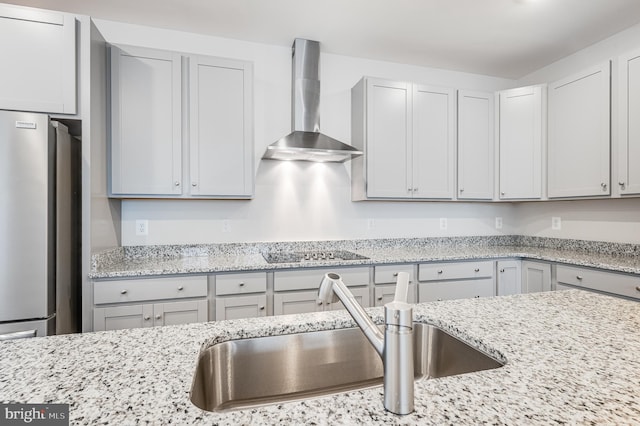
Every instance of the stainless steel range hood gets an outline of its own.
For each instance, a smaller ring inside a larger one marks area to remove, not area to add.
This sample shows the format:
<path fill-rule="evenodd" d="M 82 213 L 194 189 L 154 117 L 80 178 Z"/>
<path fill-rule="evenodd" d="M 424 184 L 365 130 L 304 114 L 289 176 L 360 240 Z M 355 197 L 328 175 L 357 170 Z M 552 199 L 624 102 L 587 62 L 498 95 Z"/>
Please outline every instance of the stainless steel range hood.
<path fill-rule="evenodd" d="M 311 161 L 318 162 L 345 162 L 363 153 L 353 147 L 323 134 L 319 132 L 320 126 L 319 108 L 320 94 L 319 65 L 320 49 L 319 42 L 302 39 L 295 39 L 293 46 L 292 75 L 292 132 L 267 147 L 262 159 Z"/>

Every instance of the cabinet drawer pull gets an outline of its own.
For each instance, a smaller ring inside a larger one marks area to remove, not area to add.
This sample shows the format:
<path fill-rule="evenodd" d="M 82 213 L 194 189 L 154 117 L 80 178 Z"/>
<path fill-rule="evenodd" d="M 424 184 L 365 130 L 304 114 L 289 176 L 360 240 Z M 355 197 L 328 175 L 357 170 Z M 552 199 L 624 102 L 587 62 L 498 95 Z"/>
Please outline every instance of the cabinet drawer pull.
<path fill-rule="evenodd" d="M 163 317 L 159 314 L 154 317 L 156 318 L 154 319 L 159 320 Z"/>
<path fill-rule="evenodd" d="M 439 274 L 443 274 L 443 270 L 441 269 L 436 272 Z"/>
<path fill-rule="evenodd" d="M 640 286 L 637 286 L 635 287 L 636 291 L 640 292 Z"/>
<path fill-rule="evenodd" d="M 185 288 L 181 285 L 177 288 L 179 292 L 180 291 L 181 291 Z"/>
<path fill-rule="evenodd" d="M 239 282 L 239 286 L 242 287 L 244 287 L 245 283 L 246 282 Z"/>
<path fill-rule="evenodd" d="M 322 301 L 318 300 L 317 303 L 318 305 L 322 305 L 324 303 Z"/>
<path fill-rule="evenodd" d="M 464 188 L 460 188 L 459 191 L 460 193 L 464 192 Z"/>
<path fill-rule="evenodd" d="M 501 271 L 499 272 L 504 273 L 505 271 L 505 269 L 503 268 L 499 270 Z"/>
<path fill-rule="evenodd" d="M 577 274 L 576 279 L 581 281 L 583 278 L 582 276 L 578 275 Z"/>
<path fill-rule="evenodd" d="M 122 290 L 121 290 L 120 294 L 124 295 L 128 293 L 128 290 L 124 289 Z"/>
<path fill-rule="evenodd" d="M 394 275 L 392 276 L 397 277 L 398 276 L 398 272 L 396 272 L 392 274 Z"/>
<path fill-rule="evenodd" d="M 607 184 L 603 182 L 604 183 L 601 183 L 602 190 L 605 191 L 606 191 L 607 187 Z"/>
<path fill-rule="evenodd" d="M 192 182 L 191 186 L 192 184 L 192 187 L 197 187 L 197 183 L 196 182 Z"/>
<path fill-rule="evenodd" d="M 382 301 L 383 299 L 382 295 L 381 297 L 380 295 L 377 299 L 377 300 Z M 640 289 L 639 290 L 640 292 Z"/>
<path fill-rule="evenodd" d="M 176 181 L 175 183 L 174 181 L 174 185 L 177 187 L 178 187 L 180 186 L 180 182 Z"/>
<path fill-rule="evenodd" d="M 261 311 L 265 309 L 265 306 L 259 306 L 259 310 L 261 310 Z"/>
<path fill-rule="evenodd" d="M 476 296 L 474 297 L 476 298 L 480 298 L 480 296 L 478 295 Z"/>
<path fill-rule="evenodd" d="M 150 316 L 149 315 L 145 315 L 144 318 L 145 322 L 146 321 L 150 320 Z"/>
<path fill-rule="evenodd" d="M 480 269 L 479 268 L 475 268 L 474 270 L 476 273 L 480 271 Z"/>

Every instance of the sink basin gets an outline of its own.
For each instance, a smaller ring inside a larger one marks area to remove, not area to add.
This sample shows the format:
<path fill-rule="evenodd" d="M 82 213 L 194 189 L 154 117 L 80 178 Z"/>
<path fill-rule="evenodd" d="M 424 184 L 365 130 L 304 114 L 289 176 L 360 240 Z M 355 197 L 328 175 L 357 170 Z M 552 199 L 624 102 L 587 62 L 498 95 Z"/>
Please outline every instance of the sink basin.
<path fill-rule="evenodd" d="M 210 411 L 226 411 L 327 395 L 333 393 L 382 385 L 383 367 L 380 357 L 358 328 L 350 328 L 227 341 L 212 346 L 200 354 L 192 384 L 191 400 L 199 408 Z M 414 323 L 414 362 L 416 379 L 442 377 L 502 367 L 502 363 L 431 325 Z"/>

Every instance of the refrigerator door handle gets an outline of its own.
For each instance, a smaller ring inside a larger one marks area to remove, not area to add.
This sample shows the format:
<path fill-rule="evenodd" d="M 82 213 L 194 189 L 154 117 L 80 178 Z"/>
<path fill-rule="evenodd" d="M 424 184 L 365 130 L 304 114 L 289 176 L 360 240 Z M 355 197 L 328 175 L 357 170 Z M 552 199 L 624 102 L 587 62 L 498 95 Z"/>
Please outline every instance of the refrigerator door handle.
<path fill-rule="evenodd" d="M 13 340 L 19 339 L 36 337 L 37 333 L 37 330 L 33 329 L 35 330 L 29 330 L 9 333 L 0 335 L 0 341 Z"/>

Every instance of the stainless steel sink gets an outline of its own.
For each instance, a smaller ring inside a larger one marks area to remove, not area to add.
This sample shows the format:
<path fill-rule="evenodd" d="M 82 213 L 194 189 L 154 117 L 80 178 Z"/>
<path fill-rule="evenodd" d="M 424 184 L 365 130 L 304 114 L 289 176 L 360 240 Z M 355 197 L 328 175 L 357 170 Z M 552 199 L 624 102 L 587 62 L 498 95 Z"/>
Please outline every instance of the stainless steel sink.
<path fill-rule="evenodd" d="M 199 408 L 211 411 L 226 411 L 320 396 L 343 391 L 365 388 L 382 384 L 383 368 L 380 357 L 363 335 L 359 328 L 351 328 L 228 341 L 214 345 L 200 354 L 192 384 L 191 400 Z M 414 329 L 414 362 L 416 379 L 442 377 L 502 367 L 502 363 L 431 325 L 416 323 Z"/>

